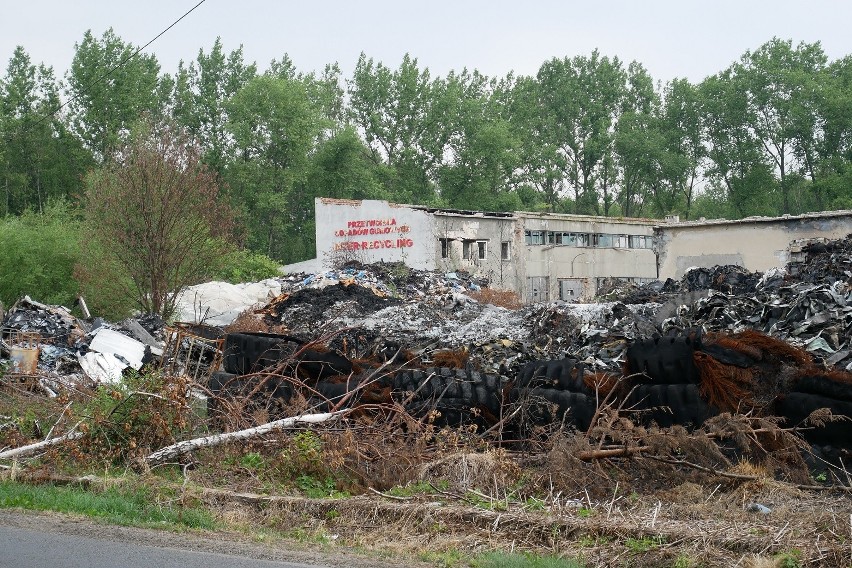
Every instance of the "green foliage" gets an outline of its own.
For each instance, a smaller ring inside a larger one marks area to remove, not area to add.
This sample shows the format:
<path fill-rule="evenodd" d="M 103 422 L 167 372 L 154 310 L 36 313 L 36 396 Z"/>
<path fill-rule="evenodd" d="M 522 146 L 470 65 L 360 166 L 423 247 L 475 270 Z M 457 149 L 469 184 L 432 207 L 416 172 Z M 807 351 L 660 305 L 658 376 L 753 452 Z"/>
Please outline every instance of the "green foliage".
<path fill-rule="evenodd" d="M 80 244 L 84 234 L 77 214 L 66 202 L 58 201 L 46 206 L 43 215 L 29 210 L 19 217 L 6 217 L 0 221 L 0 240 L 3 244 L 0 260 L 0 300 L 8 306 L 24 295 L 45 303 L 72 306 L 80 287 L 73 277 L 73 269 L 80 257 Z"/>
<path fill-rule="evenodd" d="M 172 443 L 187 429 L 190 409 L 186 402 L 189 379 L 166 376 L 156 369 L 143 372 L 129 372 L 119 384 L 100 384 L 95 391 L 95 396 L 76 409 L 75 413 L 86 418 L 79 428 L 87 435 L 78 442 L 87 460 L 97 456 L 105 462 L 120 465 Z"/>
<path fill-rule="evenodd" d="M 256 452 L 249 452 L 243 456 L 240 460 L 240 465 L 245 468 L 251 470 L 258 470 L 265 465 L 265 461 L 262 455 Z"/>
<path fill-rule="evenodd" d="M 156 499 L 146 489 L 109 488 L 99 492 L 72 487 L 57 487 L 49 485 L 33 486 L 7 481 L 0 481 L 0 508 L 17 507 L 31 510 L 52 511 L 80 514 L 104 520 L 108 522 L 123 525 L 162 526 L 166 524 L 182 527 L 204 529 L 215 529 L 213 516 L 208 512 L 196 506 L 185 506 L 182 502 Z"/>
<path fill-rule="evenodd" d="M 625 545 L 632 553 L 636 554 L 643 553 L 660 546 L 665 543 L 665 539 L 662 537 L 643 537 L 641 538 L 627 538 L 625 541 Z"/>
<path fill-rule="evenodd" d="M 801 551 L 797 550 L 792 550 L 792 551 L 780 553 L 774 557 L 776 568 L 802 568 Z"/>
<path fill-rule="evenodd" d="M 295 482 L 297 488 L 309 498 L 345 498 L 351 495 L 347 492 L 338 490 L 334 479 L 330 477 L 319 479 L 310 475 L 300 475 Z"/>
<path fill-rule="evenodd" d="M 255 282 L 279 275 L 279 263 L 263 254 L 243 249 L 239 249 L 228 254 L 221 263 L 222 269 L 213 277 L 232 283 Z"/>

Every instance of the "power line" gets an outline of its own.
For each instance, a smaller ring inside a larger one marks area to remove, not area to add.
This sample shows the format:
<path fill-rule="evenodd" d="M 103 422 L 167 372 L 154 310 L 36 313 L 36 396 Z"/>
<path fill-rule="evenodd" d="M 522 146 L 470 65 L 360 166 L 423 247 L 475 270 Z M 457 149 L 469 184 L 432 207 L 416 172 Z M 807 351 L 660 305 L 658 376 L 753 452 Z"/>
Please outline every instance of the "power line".
<path fill-rule="evenodd" d="M 92 86 L 99 84 L 107 78 L 114 72 L 127 64 L 132 59 L 166 33 L 207 0 L 200 0 L 199 2 L 173 22 L 144 45 L 140 47 L 120 61 L 101 76 L 95 80 Z M 52 117 L 66 106 L 80 97 L 83 92 L 72 97 L 67 101 L 61 104 L 51 112 L 43 117 L 32 126 L 37 126 L 46 120 Z"/>

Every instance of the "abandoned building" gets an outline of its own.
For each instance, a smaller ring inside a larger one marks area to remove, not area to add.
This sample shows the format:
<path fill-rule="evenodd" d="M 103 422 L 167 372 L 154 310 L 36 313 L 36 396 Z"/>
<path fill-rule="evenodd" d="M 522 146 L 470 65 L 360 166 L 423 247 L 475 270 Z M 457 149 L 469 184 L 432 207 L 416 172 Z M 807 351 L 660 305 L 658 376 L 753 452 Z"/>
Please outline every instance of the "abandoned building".
<path fill-rule="evenodd" d="M 450 272 L 462 270 L 487 279 L 493 287 L 516 291 L 526 303 L 555 300 L 574 300 L 593 297 L 603 279 L 614 278 L 640 283 L 681 277 L 688 268 L 732 264 L 757 272 L 784 265 L 795 258 L 798 245 L 817 238 L 838 239 L 852 232 L 852 210 L 825 212 L 775 218 L 759 217 L 733 221 L 717 220 L 680 221 L 674 215 L 663 220 L 530 212 L 481 212 L 396 204 L 377 200 L 315 199 L 317 258 L 285 267 L 287 272 L 318 271 L 351 259 L 362 262 L 401 261 L 416 269 Z"/>

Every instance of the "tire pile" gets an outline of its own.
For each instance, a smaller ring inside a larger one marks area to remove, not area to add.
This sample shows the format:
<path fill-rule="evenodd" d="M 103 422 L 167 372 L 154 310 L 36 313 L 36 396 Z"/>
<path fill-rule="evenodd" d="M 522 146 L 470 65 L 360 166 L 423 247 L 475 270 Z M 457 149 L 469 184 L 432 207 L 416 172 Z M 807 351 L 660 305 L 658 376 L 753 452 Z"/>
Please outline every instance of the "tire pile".
<path fill-rule="evenodd" d="M 525 436 L 530 426 L 559 425 L 585 433 L 592 426 L 602 401 L 632 411 L 642 423 L 666 427 L 678 425 L 693 429 L 721 412 L 781 417 L 786 427 L 808 426 L 803 435 L 822 455 L 841 459 L 852 451 L 852 379 L 852 374 L 821 369 L 807 352 L 757 331 L 747 331 L 736 334 L 690 332 L 632 341 L 627 348 L 623 374 L 599 372 L 574 357 L 528 362 L 513 378 L 480 372 L 471 366 L 443 367 L 420 366 L 404 351 L 352 361 L 341 352 L 284 335 L 257 333 L 231 333 L 225 338 L 224 372 L 214 373 L 207 387 L 211 393 L 208 409 L 212 417 L 233 410 L 227 401 L 243 399 L 242 411 L 263 407 L 275 417 L 284 416 L 295 397 L 303 397 L 312 411 L 369 407 L 404 408 L 409 415 L 437 427 L 472 427 L 480 433 L 499 424 L 517 436 Z M 812 413 L 825 414 L 824 408 L 848 420 L 807 421 Z"/>

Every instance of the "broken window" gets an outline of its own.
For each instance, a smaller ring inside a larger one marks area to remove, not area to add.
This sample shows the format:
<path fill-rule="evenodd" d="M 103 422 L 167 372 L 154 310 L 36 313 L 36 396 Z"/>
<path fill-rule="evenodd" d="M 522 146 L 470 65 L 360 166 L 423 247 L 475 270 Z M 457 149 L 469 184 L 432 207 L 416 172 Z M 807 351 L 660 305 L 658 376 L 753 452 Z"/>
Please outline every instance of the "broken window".
<path fill-rule="evenodd" d="M 653 248 L 653 237 L 649 236 L 639 235 L 630 235 L 629 238 L 629 244 L 630 248 L 649 249 Z"/>
<path fill-rule="evenodd" d="M 462 243 L 462 255 L 464 259 L 468 260 L 472 259 L 471 244 L 475 241 L 465 240 Z"/>
<path fill-rule="evenodd" d="M 507 261 L 511 259 L 511 241 L 503 241 L 501 244 L 501 260 Z"/>
<path fill-rule="evenodd" d="M 541 245 L 545 244 L 546 231 L 534 230 L 526 230 L 525 233 L 525 241 L 527 245 Z"/>
<path fill-rule="evenodd" d="M 442 238 L 438 240 L 440 240 L 441 248 L 441 258 L 449 258 L 450 244 L 451 239 Z"/>
<path fill-rule="evenodd" d="M 487 241 L 477 241 L 478 253 L 478 259 L 482 260 L 486 259 L 487 255 Z"/>

